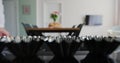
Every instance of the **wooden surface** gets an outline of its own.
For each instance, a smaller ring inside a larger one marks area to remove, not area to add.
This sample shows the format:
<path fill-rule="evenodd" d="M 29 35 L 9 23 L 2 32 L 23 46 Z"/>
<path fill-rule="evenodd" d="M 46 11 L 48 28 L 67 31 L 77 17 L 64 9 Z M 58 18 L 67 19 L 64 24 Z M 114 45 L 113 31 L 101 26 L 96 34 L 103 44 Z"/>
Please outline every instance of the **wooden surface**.
<path fill-rule="evenodd" d="M 81 30 L 78 28 L 28 28 L 25 30 L 29 31 L 33 31 L 46 32 L 75 32 Z"/>

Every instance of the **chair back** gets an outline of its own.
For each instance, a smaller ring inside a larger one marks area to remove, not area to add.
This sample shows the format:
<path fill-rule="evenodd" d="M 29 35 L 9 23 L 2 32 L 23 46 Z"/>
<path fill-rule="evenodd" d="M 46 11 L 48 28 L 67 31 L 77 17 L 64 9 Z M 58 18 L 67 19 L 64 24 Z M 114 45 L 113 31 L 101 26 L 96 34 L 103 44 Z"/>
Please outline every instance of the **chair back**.
<path fill-rule="evenodd" d="M 33 28 L 38 28 L 38 26 L 36 25 L 32 25 Z"/>
<path fill-rule="evenodd" d="M 25 29 L 30 28 L 31 28 L 33 27 L 29 24 L 23 23 L 20 24 L 22 24 L 27 34 L 28 35 L 32 35 L 29 33 L 30 32 Z"/>
<path fill-rule="evenodd" d="M 30 24 L 22 23 L 21 23 L 25 29 L 28 28 L 32 28 Z"/>
<path fill-rule="evenodd" d="M 66 36 L 72 36 L 73 34 L 73 32 L 68 32 L 70 33 Z M 75 28 L 76 25 L 73 25 L 72 28 Z"/>
<path fill-rule="evenodd" d="M 77 36 L 79 36 L 83 26 L 83 24 L 80 24 L 76 27 L 80 29 L 79 31 L 74 33 L 73 36 L 79 37 Z"/>

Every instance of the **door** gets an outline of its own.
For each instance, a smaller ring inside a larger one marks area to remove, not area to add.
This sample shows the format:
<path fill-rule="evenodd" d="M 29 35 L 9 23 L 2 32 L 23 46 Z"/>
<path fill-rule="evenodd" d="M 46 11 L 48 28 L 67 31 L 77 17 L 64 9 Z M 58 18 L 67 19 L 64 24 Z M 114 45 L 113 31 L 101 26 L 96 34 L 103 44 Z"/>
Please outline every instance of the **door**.
<path fill-rule="evenodd" d="M 18 28 L 17 15 L 17 7 L 18 3 L 17 5 L 17 0 L 3 0 L 4 9 L 5 19 L 5 27 L 8 32 L 13 36 L 19 35 L 18 34 Z"/>

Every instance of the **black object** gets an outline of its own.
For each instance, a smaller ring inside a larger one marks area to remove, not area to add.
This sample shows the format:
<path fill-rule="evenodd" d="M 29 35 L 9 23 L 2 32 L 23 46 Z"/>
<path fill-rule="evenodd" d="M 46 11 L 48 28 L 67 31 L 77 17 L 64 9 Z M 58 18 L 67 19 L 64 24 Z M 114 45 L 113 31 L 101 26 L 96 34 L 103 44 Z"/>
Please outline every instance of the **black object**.
<path fill-rule="evenodd" d="M 38 28 L 37 25 L 32 25 L 24 23 L 21 23 L 23 26 L 27 34 L 27 35 L 34 36 L 45 36 L 41 33 L 37 32 L 30 32 L 26 29 L 29 28 Z"/>
<path fill-rule="evenodd" d="M 38 28 L 38 26 L 36 25 L 32 25 L 33 28 Z"/>
<path fill-rule="evenodd" d="M 100 40 L 95 40 L 94 38 L 90 40 L 85 40 L 84 43 L 85 41 L 85 45 L 89 51 L 89 52 L 86 57 L 82 60 L 81 59 L 81 63 L 114 63 L 114 62 L 109 56 L 118 46 L 120 43 L 114 40 L 111 42 L 112 41 L 108 41 L 104 39 Z"/>
<path fill-rule="evenodd" d="M 74 36 L 79 37 L 81 31 L 82 30 L 83 24 L 80 24 L 76 27 L 80 29 L 80 30 L 75 32 L 71 32 L 66 36 Z M 75 28 L 75 26 L 74 24 L 72 28 Z"/>
<path fill-rule="evenodd" d="M 68 32 L 70 33 L 66 36 L 72 36 L 74 32 Z M 75 25 L 73 25 L 72 28 L 75 28 Z"/>
<path fill-rule="evenodd" d="M 30 24 L 22 23 L 21 23 L 23 26 L 27 34 L 28 35 L 32 35 L 32 33 L 31 33 L 25 29 L 29 28 L 33 28 L 32 27 Z"/>
<path fill-rule="evenodd" d="M 37 51 L 38 52 L 40 48 L 43 43 L 42 39 L 41 41 L 32 40 L 32 41 L 29 42 L 29 43 L 22 41 L 19 43 L 15 43 L 14 41 L 10 43 L 9 42 L 7 46 L 11 53 L 12 52 L 14 56 L 15 54 L 16 58 L 11 62 L 16 63 L 44 63 L 44 61 L 40 59 L 37 55 Z"/>
<path fill-rule="evenodd" d="M 33 37 L 35 35 L 38 36 L 45 36 L 41 33 L 37 32 L 33 32 L 31 33 Z M 38 26 L 36 25 L 32 25 L 32 28 L 38 28 Z M 30 32 L 29 31 L 29 33 L 30 33 Z"/>
<path fill-rule="evenodd" d="M 71 42 L 63 40 L 59 43 L 56 41 L 50 42 L 46 42 L 47 44 L 48 45 L 55 56 L 54 57 L 49 63 L 79 63 L 74 57 L 75 52 L 76 52 L 79 47 L 81 43 L 82 42 L 77 42 L 74 40 Z"/>
<path fill-rule="evenodd" d="M 12 63 L 4 57 L 1 52 L 2 52 L 6 44 L 4 42 L 0 42 L 0 63 Z"/>
<path fill-rule="evenodd" d="M 83 24 L 80 24 L 76 27 L 80 29 L 79 31 L 75 32 L 74 32 L 73 36 L 79 37 L 81 31 L 83 26 Z"/>
<path fill-rule="evenodd" d="M 85 25 L 89 25 L 89 23 L 90 15 L 86 15 L 85 18 Z"/>

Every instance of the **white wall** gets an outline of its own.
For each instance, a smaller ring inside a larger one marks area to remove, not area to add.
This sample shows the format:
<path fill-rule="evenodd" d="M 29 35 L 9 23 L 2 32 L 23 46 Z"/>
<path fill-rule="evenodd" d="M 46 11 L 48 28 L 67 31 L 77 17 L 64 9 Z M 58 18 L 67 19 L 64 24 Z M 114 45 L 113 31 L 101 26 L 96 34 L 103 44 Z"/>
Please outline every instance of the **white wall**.
<path fill-rule="evenodd" d="M 3 0 L 4 9 L 5 19 L 5 27 L 8 32 L 13 36 L 19 35 L 19 28 L 18 21 L 17 16 L 18 18 L 18 11 L 17 13 L 18 9 L 18 5 L 17 7 L 18 1 L 19 0 Z"/>
<path fill-rule="evenodd" d="M 38 27 L 42 27 L 43 25 L 43 0 L 36 0 L 36 7 L 37 5 L 36 9 L 37 15 L 36 13 L 37 17 L 36 15 L 37 20 L 36 18 L 37 22 L 36 23 Z"/>
<path fill-rule="evenodd" d="M 107 30 L 114 24 L 115 16 L 115 0 L 55 0 L 62 3 L 62 23 L 61 23 L 63 27 L 72 27 L 72 25 L 76 24 L 83 23 L 85 15 L 89 14 L 98 15 L 102 15 L 103 17 L 103 25 L 101 26 L 84 26 L 81 32 L 81 35 L 107 35 Z M 40 24 L 41 23 L 42 23 L 43 20 L 38 20 Z M 39 6 L 38 6 L 39 8 L 41 7 Z M 39 3 L 41 3 L 40 1 Z M 42 11 L 42 8 L 41 9 Z"/>
<path fill-rule="evenodd" d="M 120 0 L 116 0 L 116 5 L 117 3 L 116 7 L 117 9 L 117 13 L 116 13 L 118 21 L 117 20 L 117 25 L 120 25 L 120 17 L 119 19 L 120 15 L 120 11 L 119 13 L 120 9 Z"/>

